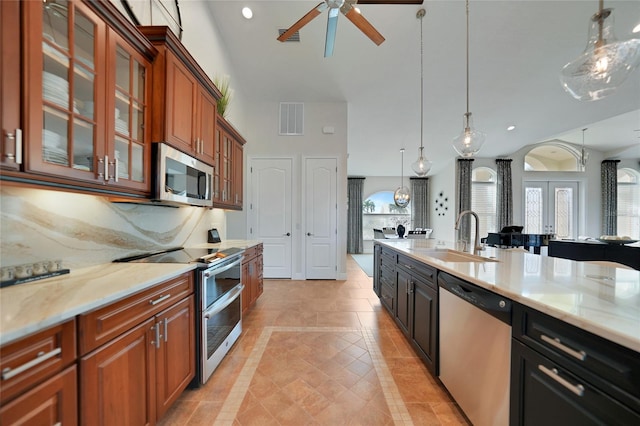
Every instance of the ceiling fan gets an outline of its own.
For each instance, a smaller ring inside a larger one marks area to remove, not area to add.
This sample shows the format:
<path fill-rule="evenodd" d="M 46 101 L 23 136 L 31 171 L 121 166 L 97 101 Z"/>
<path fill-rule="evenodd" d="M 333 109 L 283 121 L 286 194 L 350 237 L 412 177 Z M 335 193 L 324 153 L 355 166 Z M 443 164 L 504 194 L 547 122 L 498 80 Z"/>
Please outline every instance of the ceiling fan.
<path fill-rule="evenodd" d="M 284 42 L 304 26 L 327 9 L 329 9 L 326 35 L 324 56 L 328 57 L 332 56 L 334 47 L 339 11 L 343 14 L 378 46 L 385 41 L 384 37 L 376 30 L 370 22 L 365 19 L 355 5 L 358 4 L 422 4 L 424 0 L 324 0 L 295 23 L 278 37 L 277 40 Z"/>

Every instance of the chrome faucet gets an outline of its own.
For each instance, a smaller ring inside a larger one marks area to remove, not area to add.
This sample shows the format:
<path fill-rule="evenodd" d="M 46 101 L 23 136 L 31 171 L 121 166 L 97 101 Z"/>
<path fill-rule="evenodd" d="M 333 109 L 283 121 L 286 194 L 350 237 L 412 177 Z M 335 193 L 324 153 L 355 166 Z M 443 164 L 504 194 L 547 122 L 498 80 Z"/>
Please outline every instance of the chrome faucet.
<path fill-rule="evenodd" d="M 483 250 L 483 247 L 479 243 L 479 219 L 477 213 L 471 210 L 467 210 L 460 212 L 456 220 L 454 230 L 458 231 L 460 226 L 460 222 L 463 216 L 467 214 L 472 214 L 475 218 L 475 238 L 473 254 L 477 254 L 476 253 Z"/>

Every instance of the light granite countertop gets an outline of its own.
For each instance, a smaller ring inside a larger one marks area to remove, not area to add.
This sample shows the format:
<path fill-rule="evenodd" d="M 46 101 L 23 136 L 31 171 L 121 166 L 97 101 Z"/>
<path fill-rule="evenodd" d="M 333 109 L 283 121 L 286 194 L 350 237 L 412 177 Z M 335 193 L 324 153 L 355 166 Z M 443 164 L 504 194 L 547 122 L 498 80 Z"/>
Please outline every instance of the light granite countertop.
<path fill-rule="evenodd" d="M 487 258 L 487 262 L 446 262 L 430 256 L 429 252 L 454 248 L 452 243 L 437 244 L 437 239 L 407 239 L 376 240 L 376 243 L 392 248 L 408 256 L 530 307 L 633 350 L 640 352 L 640 271 L 624 268 L 617 268 L 590 262 L 581 262 L 535 254 L 522 251 L 487 247 L 478 255 Z"/>
<path fill-rule="evenodd" d="M 32 282 L 10 286 L 0 289 L 0 346 L 30 334 L 67 320 L 77 315 L 119 300 L 181 274 L 196 269 L 196 264 L 126 263 L 108 263 L 74 270 L 68 274 Z M 234 247 L 245 249 L 260 243 L 259 241 L 237 240 L 229 240 L 221 243 L 211 244 L 199 244 L 197 248 L 213 248 L 224 249 Z"/>

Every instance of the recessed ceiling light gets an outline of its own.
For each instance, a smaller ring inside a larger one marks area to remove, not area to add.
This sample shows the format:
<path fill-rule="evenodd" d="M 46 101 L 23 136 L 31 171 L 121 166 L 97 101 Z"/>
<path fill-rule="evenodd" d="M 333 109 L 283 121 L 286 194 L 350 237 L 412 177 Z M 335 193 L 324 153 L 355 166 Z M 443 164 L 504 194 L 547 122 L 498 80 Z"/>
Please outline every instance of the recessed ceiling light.
<path fill-rule="evenodd" d="M 511 131 L 515 129 L 517 127 L 514 125 L 509 125 L 507 128 L 508 131 Z"/>
<path fill-rule="evenodd" d="M 632 33 L 639 33 L 640 31 L 640 24 L 637 25 L 633 28 Z"/>
<path fill-rule="evenodd" d="M 252 10 L 248 7 L 243 7 L 242 10 L 242 15 L 247 19 L 251 19 L 253 15 L 253 14 Z"/>

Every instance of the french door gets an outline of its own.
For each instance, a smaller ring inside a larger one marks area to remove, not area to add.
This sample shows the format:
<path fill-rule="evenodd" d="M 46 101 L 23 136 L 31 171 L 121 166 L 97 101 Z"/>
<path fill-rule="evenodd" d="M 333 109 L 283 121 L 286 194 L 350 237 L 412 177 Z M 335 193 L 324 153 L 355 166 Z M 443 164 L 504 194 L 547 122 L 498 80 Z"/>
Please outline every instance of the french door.
<path fill-rule="evenodd" d="M 577 233 L 578 182 L 574 181 L 534 181 L 525 181 L 523 195 L 525 220 L 523 232 L 531 234 L 555 234 L 556 239 L 576 239 Z"/>

